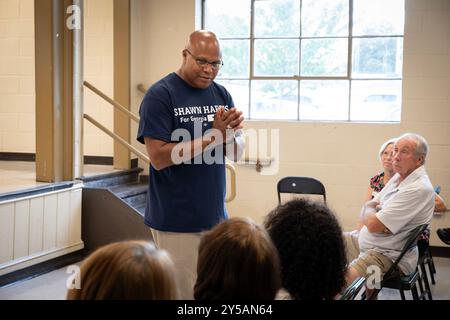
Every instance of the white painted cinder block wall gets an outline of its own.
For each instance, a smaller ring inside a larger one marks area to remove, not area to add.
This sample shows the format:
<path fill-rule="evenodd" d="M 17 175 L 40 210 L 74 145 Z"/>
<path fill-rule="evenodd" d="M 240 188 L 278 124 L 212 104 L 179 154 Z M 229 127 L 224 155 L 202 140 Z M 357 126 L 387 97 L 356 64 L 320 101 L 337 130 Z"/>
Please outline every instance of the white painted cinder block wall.
<path fill-rule="evenodd" d="M 0 0 L 0 152 L 35 152 L 35 116 L 34 49 L 34 0 Z"/>
<path fill-rule="evenodd" d="M 35 93 L 34 26 L 34 0 L 0 0 L 0 152 L 12 152 L 35 153 Z M 113 0 L 85 0 L 85 39 L 84 54 L 85 64 L 84 69 L 86 79 L 108 95 L 113 97 Z M 86 155 L 107 156 L 113 156 L 113 143 L 111 138 L 85 120 L 84 150 Z M 113 112 L 111 106 L 86 89 L 84 98 L 85 104 L 85 112 L 93 117 L 109 128 L 113 129 Z"/>
<path fill-rule="evenodd" d="M 195 4 L 197 0 L 168 0 L 164 1 L 150 0 L 132 0 L 132 22 L 131 29 L 132 37 L 131 88 L 132 112 L 138 115 L 140 103 L 144 95 L 136 89 L 137 85 L 143 84 L 146 89 L 153 83 L 171 72 L 179 68 L 181 60 L 181 52 L 189 35 L 195 28 Z M 132 122 L 131 132 L 132 142 L 135 146 L 140 145 L 135 141 L 138 125 Z M 199 15 L 196 21 L 200 21 Z M 146 152 L 144 147 L 142 152 Z"/>
<path fill-rule="evenodd" d="M 114 93 L 113 64 L 113 0 L 85 0 L 84 23 L 84 79 L 92 84 L 107 95 L 112 98 Z M 113 140 L 85 119 L 84 124 L 84 154 L 91 156 L 107 156 L 111 157 L 113 154 Z M 113 107 L 91 91 L 85 87 L 84 92 L 84 112 L 92 117 L 108 128 L 113 131 Z"/>

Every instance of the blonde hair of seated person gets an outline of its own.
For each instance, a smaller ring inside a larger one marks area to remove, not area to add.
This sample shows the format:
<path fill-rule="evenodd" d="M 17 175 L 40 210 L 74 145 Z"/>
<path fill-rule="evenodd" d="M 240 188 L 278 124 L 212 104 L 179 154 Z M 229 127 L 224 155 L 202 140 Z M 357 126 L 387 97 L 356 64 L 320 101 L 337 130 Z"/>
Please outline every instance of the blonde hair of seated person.
<path fill-rule="evenodd" d="M 80 268 L 80 289 L 68 289 L 67 300 L 168 300 L 177 299 L 178 296 L 173 262 L 166 251 L 157 249 L 151 242 L 141 241 L 124 241 L 110 244 L 96 250 L 83 262 Z"/>

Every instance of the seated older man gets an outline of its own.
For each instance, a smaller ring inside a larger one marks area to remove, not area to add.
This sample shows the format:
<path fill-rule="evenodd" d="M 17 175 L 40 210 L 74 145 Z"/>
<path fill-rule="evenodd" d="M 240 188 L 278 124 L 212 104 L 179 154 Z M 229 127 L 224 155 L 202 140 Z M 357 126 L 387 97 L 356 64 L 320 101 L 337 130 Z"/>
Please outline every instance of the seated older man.
<path fill-rule="evenodd" d="M 393 155 L 393 165 L 395 174 L 381 191 L 373 200 L 367 202 L 362 209 L 360 215 L 362 227 L 359 232 L 344 233 L 347 246 L 347 257 L 350 262 L 347 273 L 347 283 L 349 284 L 358 277 L 367 277 L 374 273 L 374 266 L 379 268 L 380 276 L 386 273 L 400 253 L 407 240 L 409 232 L 420 225 L 430 224 L 434 209 L 435 193 L 424 166 L 428 148 L 426 140 L 418 134 L 409 133 L 403 135 L 395 141 Z M 415 270 L 418 258 L 418 251 L 417 247 L 405 254 L 399 264 L 400 271 L 405 275 L 409 274 Z"/>

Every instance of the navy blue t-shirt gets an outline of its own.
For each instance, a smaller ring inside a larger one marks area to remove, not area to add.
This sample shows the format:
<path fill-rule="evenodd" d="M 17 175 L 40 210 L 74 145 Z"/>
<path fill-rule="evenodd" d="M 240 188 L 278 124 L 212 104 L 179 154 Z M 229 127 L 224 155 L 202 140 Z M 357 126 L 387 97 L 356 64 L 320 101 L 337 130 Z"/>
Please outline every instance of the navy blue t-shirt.
<path fill-rule="evenodd" d="M 191 164 L 184 163 L 171 166 L 159 171 L 150 166 L 149 191 L 145 213 L 145 223 L 154 229 L 172 232 L 198 232 L 209 229 L 228 217 L 224 203 L 226 190 L 225 162 L 222 148 L 220 163 L 206 164 L 202 155 L 190 160 Z M 189 132 L 191 139 L 197 138 L 207 130 L 212 128 L 215 113 L 220 106 L 225 106 L 226 109 L 235 107 L 231 96 L 224 87 L 214 82 L 206 89 L 192 88 L 174 72 L 152 85 L 145 96 L 140 107 L 140 121 L 137 138 L 139 142 L 144 143 L 144 136 L 167 142 L 174 142 L 189 141 L 171 135 L 178 129 L 186 129 L 185 133 Z"/>

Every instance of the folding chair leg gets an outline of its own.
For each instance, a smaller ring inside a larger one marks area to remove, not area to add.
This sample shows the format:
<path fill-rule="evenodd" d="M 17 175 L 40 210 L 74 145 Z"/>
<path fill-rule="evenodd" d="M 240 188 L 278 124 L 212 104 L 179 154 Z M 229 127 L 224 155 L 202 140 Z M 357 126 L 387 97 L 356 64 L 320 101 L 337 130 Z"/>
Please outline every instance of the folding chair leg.
<path fill-rule="evenodd" d="M 423 285 L 423 282 L 421 281 L 424 281 L 422 276 L 419 271 L 418 276 L 418 280 L 420 295 L 419 297 L 421 301 L 423 297 L 423 300 L 425 300 L 425 293 Z"/>
<path fill-rule="evenodd" d="M 426 270 L 424 263 L 420 264 L 420 267 L 424 281 L 425 288 L 429 298 L 429 300 L 432 300 L 432 296 L 430 287 Z"/>
<path fill-rule="evenodd" d="M 400 291 L 401 298 L 402 300 L 406 300 L 404 292 L 401 288 Z"/>
<path fill-rule="evenodd" d="M 418 292 L 417 289 L 417 285 L 416 287 L 415 283 L 411 289 L 412 294 L 413 298 L 413 300 L 419 300 Z"/>
<path fill-rule="evenodd" d="M 435 280 L 434 275 L 436 272 L 435 265 L 434 267 L 434 262 L 431 256 L 431 252 L 430 255 L 430 256 L 427 262 L 429 269 L 430 273 L 430 277 L 433 285 L 437 284 L 436 283 Z"/>
<path fill-rule="evenodd" d="M 435 274 L 436 274 L 436 270 L 435 265 L 434 263 L 432 254 L 430 249 L 428 249 L 429 261 L 429 263 L 431 263 L 430 265 L 432 269 L 432 273 Z M 435 284 L 434 281 L 433 284 Z"/>

